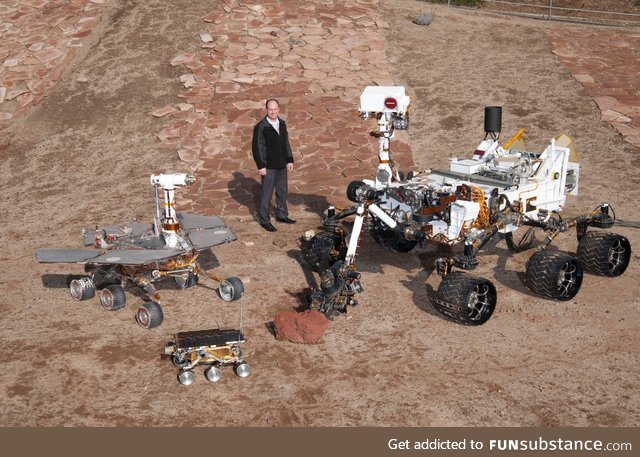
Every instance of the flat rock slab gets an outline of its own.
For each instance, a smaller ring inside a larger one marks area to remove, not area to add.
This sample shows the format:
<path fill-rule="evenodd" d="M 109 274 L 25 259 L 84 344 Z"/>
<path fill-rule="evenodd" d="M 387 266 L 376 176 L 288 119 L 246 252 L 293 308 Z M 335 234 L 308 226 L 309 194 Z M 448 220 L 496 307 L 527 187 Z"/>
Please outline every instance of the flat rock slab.
<path fill-rule="evenodd" d="M 631 144 L 640 147 L 640 96 L 635 96 L 635 90 L 638 86 L 640 70 L 640 34 L 626 31 L 601 30 L 593 31 L 564 30 L 550 32 L 550 39 L 554 52 L 572 75 L 581 83 L 587 92 L 596 102 L 602 114 L 602 119 L 607 122 L 622 135 Z"/>
<path fill-rule="evenodd" d="M 35 0 L 12 1 L 0 2 L 0 35 L 2 39 L 0 47 L 0 121 L 5 121 L 0 124 L 0 143 L 9 136 L 8 130 L 13 124 L 13 120 L 29 112 L 30 108 L 41 103 L 55 89 L 65 70 L 73 60 L 91 32 L 99 24 L 101 12 L 108 0 L 93 0 L 73 1 Z"/>

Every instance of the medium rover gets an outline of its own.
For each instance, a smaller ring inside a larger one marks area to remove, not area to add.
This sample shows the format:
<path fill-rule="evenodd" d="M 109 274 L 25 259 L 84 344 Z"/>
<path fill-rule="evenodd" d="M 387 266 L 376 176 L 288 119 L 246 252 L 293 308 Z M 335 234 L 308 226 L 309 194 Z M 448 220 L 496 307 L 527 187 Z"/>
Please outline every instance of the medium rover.
<path fill-rule="evenodd" d="M 175 189 L 192 184 L 196 178 L 187 174 L 162 174 L 151 176 L 150 181 L 155 190 L 155 218 L 152 224 L 133 223 L 109 226 L 92 230 L 83 230 L 84 245 L 92 249 L 40 249 L 36 251 L 37 261 L 43 263 L 72 263 L 84 265 L 86 275 L 69 278 L 69 291 L 72 298 L 78 302 L 93 298 L 98 292 L 100 304 L 107 310 L 112 311 L 124 308 L 127 300 L 125 288 L 129 283 L 138 286 L 147 293 L 149 299 L 138 307 L 135 316 L 137 323 L 144 328 L 151 329 L 160 325 L 164 317 L 160 295 L 154 286 L 155 281 L 171 277 L 179 289 L 185 289 L 196 285 L 203 274 L 217 283 L 220 297 L 227 302 L 240 299 L 244 293 L 244 285 L 238 277 L 221 278 L 204 270 L 197 261 L 201 252 L 217 245 L 231 242 L 238 239 L 219 217 L 175 212 Z M 160 212 L 159 193 L 160 189 L 164 194 L 164 211 Z"/>

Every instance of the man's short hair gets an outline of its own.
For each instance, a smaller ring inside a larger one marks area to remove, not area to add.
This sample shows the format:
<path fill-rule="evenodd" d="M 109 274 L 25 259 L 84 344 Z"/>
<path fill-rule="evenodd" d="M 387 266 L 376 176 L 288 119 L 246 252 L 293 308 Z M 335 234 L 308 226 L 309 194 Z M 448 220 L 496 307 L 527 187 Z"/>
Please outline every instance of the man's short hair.
<path fill-rule="evenodd" d="M 278 100 L 274 98 L 271 98 L 267 100 L 265 104 L 265 108 L 269 109 L 268 108 L 268 104 L 273 101 L 277 103 L 275 104 L 277 104 L 279 108 L 279 102 Z"/>

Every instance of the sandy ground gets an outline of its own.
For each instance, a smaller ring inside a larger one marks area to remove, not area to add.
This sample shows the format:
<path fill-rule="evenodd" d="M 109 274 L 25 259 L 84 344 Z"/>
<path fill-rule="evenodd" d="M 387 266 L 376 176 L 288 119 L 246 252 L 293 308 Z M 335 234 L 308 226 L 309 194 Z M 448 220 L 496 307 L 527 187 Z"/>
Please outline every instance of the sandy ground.
<path fill-rule="evenodd" d="M 154 138 L 160 123 L 148 114 L 155 108 L 176 100 L 178 71 L 166 63 L 178 51 L 189 51 L 201 20 L 215 2 L 145 1 L 110 3 L 89 52 L 71 68 L 56 93 L 20 123 L 0 165 L 3 177 L 0 319 L 2 354 L 0 425 L 138 426 L 366 426 L 636 426 L 640 425 L 638 312 L 639 270 L 637 254 L 622 278 L 586 277 L 580 293 L 570 302 L 556 303 L 532 296 L 521 282 L 527 253 L 510 255 L 503 240 L 488 245 L 477 273 L 495 280 L 499 296 L 497 311 L 486 325 L 469 329 L 441 318 L 429 302 L 438 283 L 431 270 L 439 249 L 430 245 L 408 254 L 389 253 L 369 241 L 359 259 L 365 291 L 359 298 L 362 305 L 335 320 L 320 345 L 305 346 L 276 341 L 265 326 L 277 312 L 297 306 L 307 287 L 308 276 L 298 263 L 297 237 L 320 221 L 317 214 L 295 207 L 298 225 L 281 229 L 274 240 L 248 218 L 226 218 L 241 241 L 217 248 L 204 262 L 222 276 L 239 275 L 246 281 L 247 295 L 239 302 L 223 303 L 208 286 L 179 292 L 168 285 L 162 291 L 167 315 L 162 326 L 149 332 L 134 324 L 133 312 L 140 299 L 131 291 L 127 308 L 110 314 L 93 301 L 77 303 L 69 299 L 64 276 L 82 271 L 77 266 L 36 264 L 33 251 L 38 247 L 80 247 L 80 228 L 150 217 L 152 202 L 148 174 L 164 170 L 182 171 L 175 152 L 158 151 Z M 389 0 L 382 8 L 389 23 L 387 51 L 396 83 L 406 85 L 414 101 L 410 138 L 418 168 L 443 167 L 451 155 L 466 155 L 481 140 L 483 106 L 502 105 L 505 137 L 526 126 L 529 149 L 542 149 L 551 136 L 564 130 L 574 136 L 581 154 L 581 195 L 570 200 L 568 216 L 588 211 L 607 200 L 624 221 L 640 221 L 636 202 L 638 150 L 626 143 L 602 120 L 595 104 L 551 52 L 545 29 L 575 26 L 457 11 L 420 2 Z M 158 357 L 169 335 L 176 331 L 237 326 L 241 318 L 248 340 L 244 349 L 255 373 L 243 380 L 226 370 L 222 382 L 212 385 L 200 375 L 189 389 L 177 384 L 175 367 Z M 409 21 L 422 11 L 436 14 L 432 26 L 420 28 Z M 575 253 L 576 239 L 569 233 L 555 243 L 556 248 Z M 635 243 L 638 231 L 632 227 L 615 227 Z M 89 83 L 77 83 L 77 76 L 87 76 Z"/>

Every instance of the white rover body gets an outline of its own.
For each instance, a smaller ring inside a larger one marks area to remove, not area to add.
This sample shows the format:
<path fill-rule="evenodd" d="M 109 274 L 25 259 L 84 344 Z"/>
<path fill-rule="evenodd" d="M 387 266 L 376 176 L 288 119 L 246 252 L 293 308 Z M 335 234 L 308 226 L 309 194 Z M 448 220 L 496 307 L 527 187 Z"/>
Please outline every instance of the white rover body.
<path fill-rule="evenodd" d="M 402 87 L 367 87 L 361 95 L 360 112 L 362 120 L 372 117 L 378 120 L 378 130 L 370 133 L 380 141 L 378 168 L 374 180 L 353 181 L 347 188 L 347 197 L 356 204 L 348 208 L 329 207 L 323 223 L 325 231 L 307 238 L 303 251 L 304 258 L 321 274 L 322 286 L 311 293 L 311 307 L 330 315 L 356 303 L 352 296 L 363 290 L 354 264 L 362 232 L 368 229 L 378 241 L 398 251 L 410 251 L 420 242 L 431 241 L 449 245 L 463 244 L 463 254 L 449 258 L 444 256 L 436 261 L 437 271 L 443 278 L 433 305 L 442 313 L 461 323 L 478 325 L 486 322 L 494 311 L 497 300 L 496 289 L 490 281 L 460 272 L 452 272 L 453 267 L 471 271 L 478 264 L 476 254 L 497 232 L 504 234 L 510 249 L 517 251 L 529 248 L 534 242 L 533 229 L 541 229 L 548 234 L 528 263 L 526 284 L 532 291 L 550 299 L 567 300 L 576 295 L 580 287 L 584 270 L 607 276 L 618 276 L 624 272 L 630 259 L 630 243 L 625 237 L 605 232 L 586 232 L 588 225 L 606 229 L 614 224 L 607 204 L 602 204 L 590 214 L 564 221 L 560 216 L 568 194 L 576 195 L 578 190 L 579 164 L 573 140 L 564 133 L 554 140 L 540 153 L 525 151 L 521 130 L 504 145 L 500 146 L 501 107 L 485 108 L 485 137 L 469 159 L 452 159 L 448 170 L 435 170 L 404 176 L 394 169 L 389 148 L 394 129 L 408 129 L 410 100 Z M 562 254 L 551 254 L 544 251 L 557 235 L 573 226 L 577 227 L 579 245 L 577 258 Z M 529 228 L 519 241 L 515 241 L 513 233 L 525 224 Z M 353 226 L 346 224 L 345 218 L 354 216 Z"/>

